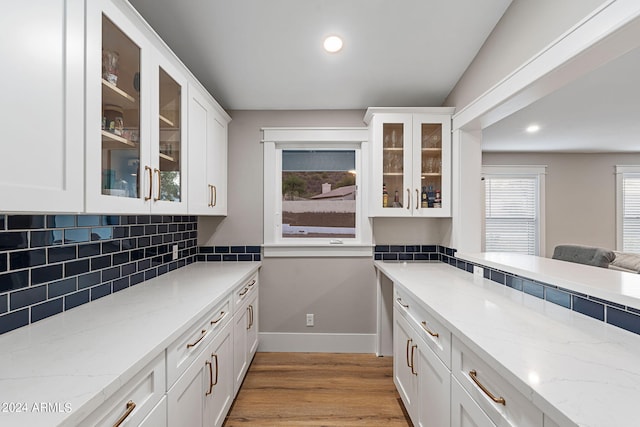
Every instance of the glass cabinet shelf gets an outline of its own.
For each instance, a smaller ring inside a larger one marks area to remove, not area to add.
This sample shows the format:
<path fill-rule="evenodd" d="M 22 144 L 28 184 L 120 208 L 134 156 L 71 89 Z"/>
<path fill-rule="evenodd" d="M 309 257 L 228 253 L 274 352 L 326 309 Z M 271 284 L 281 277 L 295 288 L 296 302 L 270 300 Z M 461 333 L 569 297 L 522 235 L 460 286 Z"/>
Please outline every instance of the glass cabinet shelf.
<path fill-rule="evenodd" d="M 106 104 L 111 104 L 122 105 L 123 102 L 127 103 L 128 102 L 130 106 L 136 105 L 136 99 L 121 89 L 109 82 L 102 78 L 102 83 L 103 89 L 108 89 L 103 91 L 103 102 Z"/>

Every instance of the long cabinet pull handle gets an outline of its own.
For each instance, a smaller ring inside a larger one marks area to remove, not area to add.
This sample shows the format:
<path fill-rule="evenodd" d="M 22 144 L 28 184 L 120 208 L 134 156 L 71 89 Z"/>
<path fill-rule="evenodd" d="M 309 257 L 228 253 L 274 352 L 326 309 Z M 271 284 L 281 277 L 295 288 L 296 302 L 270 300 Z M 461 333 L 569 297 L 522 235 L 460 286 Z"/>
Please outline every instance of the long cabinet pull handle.
<path fill-rule="evenodd" d="M 215 375 L 215 379 L 212 384 L 212 386 L 214 386 L 218 384 L 218 371 L 219 373 L 218 364 L 218 356 L 217 354 L 213 354 L 211 355 L 215 362 L 215 369 L 216 373 Z"/>
<path fill-rule="evenodd" d="M 126 410 L 122 416 L 114 423 L 113 427 L 119 427 L 133 411 L 136 408 L 136 404 L 131 400 L 126 403 Z"/>
<path fill-rule="evenodd" d="M 414 370 L 414 351 L 417 347 L 417 345 L 412 345 L 411 348 L 411 370 L 412 374 L 417 375 L 417 371 Z"/>
<path fill-rule="evenodd" d="M 420 193 L 418 189 L 416 189 L 416 202 L 415 209 L 418 210 L 420 206 Z"/>
<path fill-rule="evenodd" d="M 213 199 L 212 192 L 212 188 L 211 184 L 207 184 L 208 186 L 209 194 L 208 207 L 212 207 L 212 197 Z"/>
<path fill-rule="evenodd" d="M 249 330 L 250 330 L 252 321 L 251 314 L 251 305 L 249 305 L 246 310 L 247 310 L 247 325 L 246 329 Z"/>
<path fill-rule="evenodd" d="M 506 406 L 506 402 L 504 398 L 502 397 L 496 397 L 482 384 L 480 382 L 477 377 L 477 372 L 474 370 L 469 371 L 469 377 L 473 380 L 473 381 L 488 397 L 496 403 L 501 404 Z"/>
<path fill-rule="evenodd" d="M 210 321 L 210 325 L 212 325 L 216 324 L 220 321 L 226 316 L 226 312 L 225 311 L 221 311 L 219 317 L 217 319 L 213 320 Z"/>
<path fill-rule="evenodd" d="M 407 210 L 410 210 L 410 203 L 411 201 L 410 190 L 411 189 L 407 188 Z"/>
<path fill-rule="evenodd" d="M 206 335 L 207 333 L 206 329 L 202 329 L 201 334 L 201 336 L 193 343 L 191 343 L 187 344 L 187 348 L 189 349 L 196 346 Z"/>
<path fill-rule="evenodd" d="M 148 196 L 145 196 L 144 199 L 145 201 L 149 201 L 152 197 L 152 187 L 153 175 L 153 171 L 151 167 L 145 165 L 145 171 L 148 171 L 149 183 L 149 185 Z"/>
<path fill-rule="evenodd" d="M 210 382 L 209 385 L 209 389 L 206 393 L 205 391 L 205 396 L 209 396 L 212 393 L 213 385 L 214 387 L 213 380 L 212 364 L 209 360 L 205 361 L 205 365 L 208 366 L 209 372 L 209 378 Z"/>
<path fill-rule="evenodd" d="M 413 340 L 409 338 L 408 340 L 407 338 L 406 351 L 406 360 L 407 366 L 411 368 L 411 365 L 409 361 L 409 351 L 410 345 L 412 341 Z"/>
<path fill-rule="evenodd" d="M 239 294 L 239 296 L 243 296 L 247 294 L 246 293 L 249 291 L 248 287 L 245 287 Z"/>
<path fill-rule="evenodd" d="M 408 304 L 404 304 L 401 299 L 401 298 L 398 297 L 396 300 L 401 306 L 405 308 L 409 308 L 409 305 Z"/>
<path fill-rule="evenodd" d="M 212 207 L 215 207 L 217 204 L 217 187 L 214 185 L 212 185 L 213 192 L 213 196 Z"/>
<path fill-rule="evenodd" d="M 153 174 L 156 175 L 157 173 L 157 196 L 154 196 L 153 200 L 156 202 L 160 200 L 160 196 L 161 192 L 160 188 L 161 184 L 161 179 L 160 170 L 156 168 L 154 168 Z"/>
<path fill-rule="evenodd" d="M 425 321 L 422 321 L 421 324 L 424 330 L 430 335 L 435 338 L 439 337 L 439 333 L 434 332 L 429 329 Z"/>
<path fill-rule="evenodd" d="M 250 330 L 253 327 L 254 323 L 254 310 L 252 305 L 249 305 L 250 315 Z"/>

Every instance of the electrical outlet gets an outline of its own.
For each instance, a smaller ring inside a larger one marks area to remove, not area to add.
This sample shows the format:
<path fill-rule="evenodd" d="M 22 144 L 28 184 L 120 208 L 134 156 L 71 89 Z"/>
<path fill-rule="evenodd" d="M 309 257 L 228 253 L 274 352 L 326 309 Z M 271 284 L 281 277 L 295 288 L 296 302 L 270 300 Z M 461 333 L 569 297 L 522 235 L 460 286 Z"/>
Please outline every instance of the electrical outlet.
<path fill-rule="evenodd" d="M 314 314 L 306 314 L 306 326 L 310 327 L 314 326 Z"/>
<path fill-rule="evenodd" d="M 177 260 L 178 258 L 178 245 L 173 245 L 172 250 L 172 258 L 173 260 Z"/>

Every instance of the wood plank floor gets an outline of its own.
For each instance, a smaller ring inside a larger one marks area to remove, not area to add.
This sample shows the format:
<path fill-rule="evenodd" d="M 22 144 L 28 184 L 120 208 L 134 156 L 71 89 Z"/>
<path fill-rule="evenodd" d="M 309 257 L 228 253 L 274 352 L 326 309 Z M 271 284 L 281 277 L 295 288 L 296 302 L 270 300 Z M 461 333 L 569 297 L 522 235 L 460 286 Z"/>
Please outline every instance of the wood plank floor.
<path fill-rule="evenodd" d="M 393 382 L 391 357 L 377 357 L 371 354 L 291 353 L 257 353 L 242 386 L 225 422 L 224 427 L 243 426 L 388 426 L 404 427 L 411 426 Z"/>

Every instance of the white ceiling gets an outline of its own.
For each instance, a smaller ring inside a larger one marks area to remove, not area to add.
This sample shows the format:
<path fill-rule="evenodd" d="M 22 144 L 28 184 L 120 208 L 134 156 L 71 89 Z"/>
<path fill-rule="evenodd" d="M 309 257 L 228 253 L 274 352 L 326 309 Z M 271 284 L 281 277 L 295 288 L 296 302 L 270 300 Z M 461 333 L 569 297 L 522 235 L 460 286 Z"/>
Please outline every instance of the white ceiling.
<path fill-rule="evenodd" d="M 440 106 L 468 66 L 512 0 L 190 0 L 129 0 L 225 109 L 364 109 L 371 106 L 391 107 Z M 339 54 L 327 54 L 322 49 L 323 37 L 333 34 L 343 36 L 344 48 Z"/>
<path fill-rule="evenodd" d="M 534 151 L 559 152 L 640 152 L 640 49 L 635 49 L 574 81 L 566 86 L 491 126 L 483 129 L 482 151 L 515 151 L 530 152 Z M 525 133 L 525 128 L 534 123 L 540 125 L 540 131 L 534 134 Z"/>

